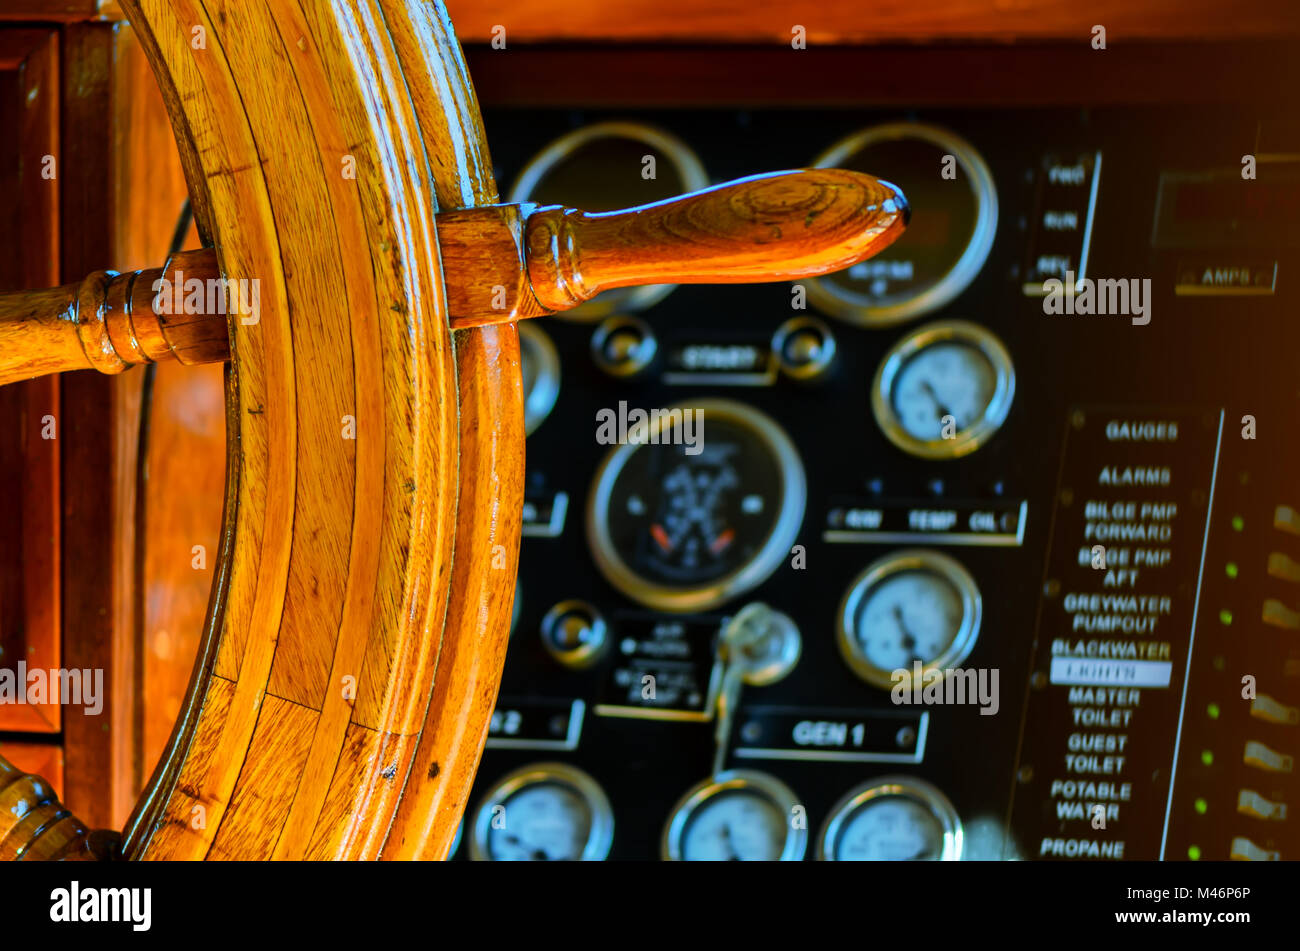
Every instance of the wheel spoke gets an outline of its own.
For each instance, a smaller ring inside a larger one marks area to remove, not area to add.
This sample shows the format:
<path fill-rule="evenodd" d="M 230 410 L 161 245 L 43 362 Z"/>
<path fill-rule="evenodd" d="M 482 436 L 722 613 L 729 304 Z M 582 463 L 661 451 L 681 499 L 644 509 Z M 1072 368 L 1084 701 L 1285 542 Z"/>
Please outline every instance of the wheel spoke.
<path fill-rule="evenodd" d="M 114 375 L 133 365 L 168 360 L 189 364 L 221 362 L 230 358 L 226 314 L 232 299 L 240 303 L 242 315 L 252 310 L 237 286 L 233 290 L 221 279 L 214 251 L 205 249 L 174 254 L 164 267 L 123 273 L 105 270 L 93 272 L 81 282 L 52 288 L 0 294 L 0 384 L 71 370 L 92 369 Z"/>

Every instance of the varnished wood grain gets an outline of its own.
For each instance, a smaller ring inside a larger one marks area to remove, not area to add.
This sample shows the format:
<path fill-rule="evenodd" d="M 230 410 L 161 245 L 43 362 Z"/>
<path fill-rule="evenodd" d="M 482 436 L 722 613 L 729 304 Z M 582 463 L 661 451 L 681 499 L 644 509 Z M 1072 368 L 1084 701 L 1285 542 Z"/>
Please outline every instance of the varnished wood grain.
<path fill-rule="evenodd" d="M 103 860 L 117 854 L 117 837 L 113 834 L 92 832 L 90 826 L 71 814 L 60 801 L 54 788 L 46 778 L 26 772 L 0 755 L 0 861 L 25 860 Z"/>
<path fill-rule="evenodd" d="M 385 859 L 442 859 L 452 843 L 468 799 L 496 699 L 507 644 L 520 540 L 524 466 L 523 411 L 518 332 L 509 323 L 455 333 L 460 402 L 457 542 L 442 647 L 438 657 L 433 691 L 412 755 L 401 799 L 378 856 Z M 451 24 L 438 4 L 413 4 L 384 0 L 384 13 L 396 45 L 411 66 L 407 80 L 432 167 L 439 206 L 447 210 L 495 203 L 498 197 L 477 100 Z"/>
<path fill-rule="evenodd" d="M 386 829 L 410 752 L 405 737 L 418 733 L 427 706 L 445 610 L 456 493 L 455 378 L 441 289 L 424 150 L 401 80 L 403 69 L 377 16 L 366 4 L 307 5 L 305 11 L 177 2 L 129 10 L 148 47 L 175 115 L 202 229 L 214 239 L 227 275 L 262 279 L 262 322 L 254 329 L 233 325 L 231 425 L 240 433 L 211 641 L 203 650 L 211 673 L 198 679 L 170 756 L 130 832 L 130 853 L 142 857 L 202 857 L 212 851 L 249 858 L 304 854 L 315 831 L 348 850 Z M 296 745 L 306 735 L 306 755 L 288 790 L 247 821 L 238 807 L 264 780 L 246 751 Z M 368 762 L 339 760 L 353 726 L 376 733 Z M 340 814 L 323 808 L 335 776 L 345 777 L 354 797 Z M 195 56 L 188 43 L 191 24 L 203 24 L 210 38 L 205 56 Z M 310 722 L 284 716 L 270 697 L 298 705 Z M 342 175 L 344 158 L 355 159 L 355 178 Z M 355 418 L 355 439 L 344 435 L 345 416 Z M 197 805 L 206 817 L 197 829 L 190 820 Z"/>
<path fill-rule="evenodd" d="M 592 213 L 557 206 L 501 205 L 442 212 L 436 217 L 451 327 L 456 329 L 568 310 L 606 289 L 643 284 L 766 281 L 811 277 L 853 265 L 892 243 L 906 225 L 907 207 L 900 193 L 865 173 L 821 169 L 772 173 L 706 189 L 676 199 L 619 211 Z M 173 358 L 188 364 L 223 361 L 228 355 L 225 306 L 185 312 L 190 283 L 217 286 L 226 295 L 214 251 L 178 253 L 162 268 L 117 275 L 96 271 L 79 285 L 0 295 L 0 382 L 87 367 L 114 374 L 134 364 Z M 321 678 L 326 658 L 301 658 Z M 290 662 L 295 673 L 304 674 L 302 663 Z"/>
<path fill-rule="evenodd" d="M 864 174 L 832 169 L 770 173 L 716 186 L 652 205 L 597 214 L 556 206 L 508 205 L 441 213 L 438 223 L 453 328 L 569 310 L 606 289 L 656 283 L 730 283 L 800 279 L 848 267 L 879 252 L 901 235 L 909 213 L 903 196 L 891 186 Z"/>
<path fill-rule="evenodd" d="M 209 296 L 215 304 L 225 300 L 226 288 L 217 270 L 215 254 L 202 250 L 175 256 L 164 267 L 124 273 L 105 270 L 93 272 L 82 281 L 54 288 L 0 293 L 0 384 L 71 370 L 94 369 L 107 374 L 117 374 L 131 366 L 172 359 L 188 364 L 223 362 L 229 354 L 226 305 L 208 307 Z M 186 297 L 194 281 L 202 291 L 201 309 L 187 308 Z"/>

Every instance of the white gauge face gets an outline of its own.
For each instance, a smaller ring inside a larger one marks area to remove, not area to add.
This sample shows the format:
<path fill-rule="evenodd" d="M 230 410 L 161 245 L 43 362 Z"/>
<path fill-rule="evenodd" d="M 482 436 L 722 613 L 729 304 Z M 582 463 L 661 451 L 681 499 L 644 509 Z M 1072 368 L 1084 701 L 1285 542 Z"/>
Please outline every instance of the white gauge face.
<path fill-rule="evenodd" d="M 585 772 L 562 763 L 538 763 L 517 770 L 500 779 L 479 803 L 470 843 L 471 857 L 476 860 L 511 861 L 553 861 L 602 860 L 608 855 L 613 835 L 613 815 L 608 799 L 598 783 Z"/>
<path fill-rule="evenodd" d="M 842 655 L 855 674 L 874 686 L 889 688 L 912 679 L 918 664 L 925 670 L 943 672 L 968 657 L 978 635 L 983 604 L 976 583 L 964 566 L 953 558 L 930 549 L 902 549 L 870 564 L 850 585 L 840 605 L 838 641 Z"/>
<path fill-rule="evenodd" d="M 700 804 L 685 825 L 681 845 L 682 859 L 689 861 L 775 861 L 781 858 L 785 845 L 788 824 L 786 815 L 775 803 L 758 791 L 740 789 L 721 792 Z"/>
<path fill-rule="evenodd" d="M 912 455 L 930 459 L 955 459 L 974 451 L 991 439 L 1007 418 L 1014 397 L 1015 374 L 1009 353 L 997 338 L 982 326 L 964 321 L 940 321 L 917 328 L 894 345 L 879 366 L 872 391 L 872 409 L 879 427 L 889 440 Z"/>
<path fill-rule="evenodd" d="M 670 815 L 663 838 L 663 857 L 672 860 L 701 861 L 797 861 L 803 857 L 807 842 L 804 824 L 791 821 L 798 806 L 797 796 L 784 783 L 767 773 L 750 770 L 729 770 L 714 775 L 689 790 Z"/>
<path fill-rule="evenodd" d="M 869 800 L 854 810 L 842 823 L 837 840 L 832 845 L 835 859 L 841 861 L 904 861 L 939 860 L 944 854 L 945 835 L 943 826 L 928 807 L 905 796 L 884 796 Z"/>
<path fill-rule="evenodd" d="M 488 855 L 495 861 L 561 861 L 581 859 L 591 831 L 592 817 L 590 807 L 577 791 L 558 783 L 543 782 L 521 788 L 503 803 L 488 831 Z"/>
<path fill-rule="evenodd" d="M 899 423 L 908 436 L 921 441 L 934 441 L 953 437 L 970 429 L 985 418 L 997 389 L 997 373 L 985 354 L 973 346 L 951 341 L 934 344 L 919 351 L 904 364 L 895 378 L 890 399 Z"/>
<path fill-rule="evenodd" d="M 960 632 L 965 616 L 961 595 L 946 578 L 927 571 L 904 571 L 884 578 L 870 589 L 862 599 L 853 626 L 858 647 L 865 659 L 880 670 L 910 669 L 917 660 L 924 666 L 932 663 L 950 649 Z"/>
<path fill-rule="evenodd" d="M 833 808 L 819 839 L 818 858 L 835 861 L 932 861 L 961 859 L 963 845 L 962 824 L 951 802 L 938 788 L 918 778 L 898 776 L 873 780 L 852 789 Z"/>

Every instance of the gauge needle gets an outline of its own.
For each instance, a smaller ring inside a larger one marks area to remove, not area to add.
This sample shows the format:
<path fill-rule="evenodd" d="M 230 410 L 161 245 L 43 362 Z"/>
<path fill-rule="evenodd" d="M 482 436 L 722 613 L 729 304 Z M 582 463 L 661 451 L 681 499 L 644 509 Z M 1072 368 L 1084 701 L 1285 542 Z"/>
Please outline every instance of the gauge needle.
<path fill-rule="evenodd" d="M 673 544 L 666 531 L 660 524 L 656 523 L 651 525 L 651 535 L 662 550 L 666 553 L 672 552 Z"/>
<path fill-rule="evenodd" d="M 732 843 L 730 829 L 729 825 L 723 825 L 720 831 L 720 835 L 723 841 L 724 846 L 729 854 L 728 860 L 735 861 L 740 860 L 740 857 L 736 851 Z"/>
<path fill-rule="evenodd" d="M 952 415 L 946 406 L 942 402 L 931 384 L 927 381 L 922 381 L 920 385 L 923 391 L 927 393 L 935 404 L 938 417 L 941 419 L 946 416 Z"/>
<path fill-rule="evenodd" d="M 917 640 L 910 632 L 905 623 L 901 607 L 896 604 L 893 608 L 893 614 L 903 636 L 900 640 L 901 646 L 911 654 L 910 661 L 915 662 L 920 661 L 924 663 L 917 651 Z"/>
<path fill-rule="evenodd" d="M 733 528 L 728 528 L 717 536 L 709 546 L 710 550 L 714 555 L 719 554 L 731 544 L 735 537 L 735 532 Z"/>
<path fill-rule="evenodd" d="M 900 605 L 895 605 L 892 612 L 902 634 L 901 645 L 908 650 L 914 652 L 917 644 L 917 641 L 907 628 Z"/>
<path fill-rule="evenodd" d="M 542 849 L 531 849 L 523 843 L 519 837 L 512 835 L 508 835 L 504 838 L 508 843 L 515 845 L 527 852 L 532 860 L 539 861 L 550 861 L 549 855 Z"/>

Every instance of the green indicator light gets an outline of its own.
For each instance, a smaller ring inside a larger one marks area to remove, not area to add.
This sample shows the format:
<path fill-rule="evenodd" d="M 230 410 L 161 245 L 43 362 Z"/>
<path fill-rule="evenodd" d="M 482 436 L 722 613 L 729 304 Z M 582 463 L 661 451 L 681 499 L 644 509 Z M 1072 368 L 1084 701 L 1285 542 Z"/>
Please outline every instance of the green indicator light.
<path fill-rule="evenodd" d="M 1244 519 L 1239 516 L 1234 516 L 1231 521 L 1233 530 L 1239 532 L 1243 531 L 1244 527 Z"/>
<path fill-rule="evenodd" d="M 1209 766 L 1213 764 L 1214 758 L 1212 751 L 1208 750 L 1204 750 L 1201 754 L 1201 760 L 1204 765 Z"/>
<path fill-rule="evenodd" d="M 1208 809 L 1208 802 L 1203 798 L 1199 798 L 1195 800 L 1194 806 L 1196 813 L 1203 815 L 1207 813 Z"/>
<path fill-rule="evenodd" d="M 1215 703 L 1210 703 L 1207 708 L 1207 715 L 1212 719 L 1218 719 L 1220 714 L 1220 707 Z"/>
<path fill-rule="evenodd" d="M 1225 567 L 1225 572 L 1228 577 L 1234 579 L 1238 578 L 1238 566 L 1232 562 L 1228 562 Z"/>
<path fill-rule="evenodd" d="M 1198 861 L 1201 856 L 1201 849 L 1197 846 L 1193 845 L 1188 848 L 1188 858 L 1193 861 Z"/>
<path fill-rule="evenodd" d="M 1228 626 L 1232 624 L 1233 618 L 1231 611 L 1224 609 L 1219 612 L 1219 619 L 1222 625 Z"/>

